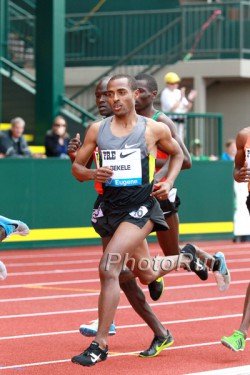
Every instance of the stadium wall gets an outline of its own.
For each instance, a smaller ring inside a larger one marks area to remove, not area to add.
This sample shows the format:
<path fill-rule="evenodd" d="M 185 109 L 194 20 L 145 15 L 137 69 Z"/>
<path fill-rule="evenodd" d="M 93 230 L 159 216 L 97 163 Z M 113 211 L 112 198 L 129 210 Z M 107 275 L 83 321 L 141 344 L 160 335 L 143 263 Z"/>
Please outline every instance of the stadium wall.
<path fill-rule="evenodd" d="M 96 196 L 92 181 L 83 184 L 75 180 L 71 174 L 70 160 L 53 159 L 4 159 L 0 161 L 2 174 L 1 189 L 1 215 L 23 220 L 31 227 L 31 233 L 28 237 L 12 236 L 1 244 L 1 249 L 57 247 L 80 245 L 99 244 L 101 240 L 92 228 L 90 219 L 93 205 Z M 233 181 L 232 175 L 233 163 L 221 161 L 194 162 L 191 170 L 181 172 L 177 180 L 176 185 L 182 203 L 179 211 L 181 240 L 192 239 L 205 239 L 228 238 L 233 237 L 233 224 L 234 204 Z M 150 241 L 155 241 L 155 236 L 151 235 Z"/>

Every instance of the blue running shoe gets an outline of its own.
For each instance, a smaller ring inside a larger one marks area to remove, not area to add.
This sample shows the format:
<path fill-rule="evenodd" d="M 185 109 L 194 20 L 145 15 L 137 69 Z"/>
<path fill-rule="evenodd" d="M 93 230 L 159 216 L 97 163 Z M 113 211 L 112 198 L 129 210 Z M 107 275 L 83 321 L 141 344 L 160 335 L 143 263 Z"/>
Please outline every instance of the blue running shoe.
<path fill-rule="evenodd" d="M 229 287 L 231 279 L 230 277 L 230 273 L 227 267 L 225 257 L 223 253 L 222 252 L 218 252 L 214 254 L 214 256 L 215 260 L 212 271 L 213 271 L 219 290 L 222 292 L 226 291 Z"/>
<path fill-rule="evenodd" d="M 23 236 L 24 236 L 28 235 L 30 231 L 27 225 L 21 221 L 17 220 L 12 220 L 3 216 L 0 216 L 0 227 L 1 225 L 4 229 L 6 233 L 6 238 L 13 234 L 17 234 Z"/>
<path fill-rule="evenodd" d="M 92 320 L 92 324 L 82 324 L 79 329 L 80 333 L 85 336 L 88 337 L 95 337 L 97 333 L 98 327 L 98 319 L 93 321 Z M 109 330 L 109 336 L 115 335 L 116 333 L 116 328 L 114 323 L 112 321 L 112 323 Z"/>

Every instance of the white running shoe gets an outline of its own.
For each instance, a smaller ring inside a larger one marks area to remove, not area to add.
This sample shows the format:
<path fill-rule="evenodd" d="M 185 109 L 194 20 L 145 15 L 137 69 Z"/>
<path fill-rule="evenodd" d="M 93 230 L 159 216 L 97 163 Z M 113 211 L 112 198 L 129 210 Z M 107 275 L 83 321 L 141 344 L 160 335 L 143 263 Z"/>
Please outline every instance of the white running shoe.
<path fill-rule="evenodd" d="M 6 279 L 7 275 L 7 270 L 3 262 L 0 261 L 0 280 L 2 280 Z"/>
<path fill-rule="evenodd" d="M 80 333 L 85 336 L 90 337 L 95 337 L 97 333 L 98 327 L 98 319 L 92 321 L 92 324 L 82 324 L 79 329 Z M 111 336 L 116 334 L 116 329 L 114 323 L 112 322 L 110 327 L 108 335 Z"/>

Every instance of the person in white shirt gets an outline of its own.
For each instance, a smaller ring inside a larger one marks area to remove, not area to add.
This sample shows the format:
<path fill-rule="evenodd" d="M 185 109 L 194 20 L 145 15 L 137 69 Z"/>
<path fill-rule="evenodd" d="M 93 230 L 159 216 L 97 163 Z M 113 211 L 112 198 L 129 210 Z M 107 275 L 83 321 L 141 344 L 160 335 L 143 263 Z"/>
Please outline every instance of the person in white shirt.
<path fill-rule="evenodd" d="M 185 129 L 186 117 L 182 115 L 188 113 L 192 107 L 193 102 L 198 93 L 192 89 L 186 98 L 186 87 L 181 87 L 179 90 L 179 84 L 181 80 L 177 74 L 173 72 L 168 72 L 165 76 L 166 88 L 162 91 L 161 96 L 161 107 L 162 111 L 167 113 L 171 112 L 176 113 L 176 115 L 170 116 L 172 120 L 176 123 L 178 134 L 184 142 L 185 134 Z"/>

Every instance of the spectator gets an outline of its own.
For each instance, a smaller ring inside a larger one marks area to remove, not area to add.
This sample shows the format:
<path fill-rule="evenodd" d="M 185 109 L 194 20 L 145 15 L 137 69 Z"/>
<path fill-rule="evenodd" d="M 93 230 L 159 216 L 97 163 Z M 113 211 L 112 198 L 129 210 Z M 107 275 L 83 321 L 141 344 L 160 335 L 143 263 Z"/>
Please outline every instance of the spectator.
<path fill-rule="evenodd" d="M 70 137 L 66 130 L 67 130 L 67 124 L 65 119 L 61 116 L 57 116 L 54 120 L 52 129 L 46 132 L 45 141 L 46 156 L 48 157 L 52 157 L 69 158 L 67 151 L 69 141 Z"/>
<path fill-rule="evenodd" d="M 179 84 L 181 80 L 177 74 L 173 72 L 168 72 L 165 76 L 166 88 L 162 91 L 160 101 L 161 99 L 161 108 L 163 112 L 172 112 L 177 114 L 169 117 L 176 123 L 178 132 L 180 137 L 184 142 L 185 134 L 185 130 L 186 117 L 180 114 L 185 114 L 190 111 L 193 105 L 193 102 L 198 93 L 194 90 L 191 90 L 187 98 L 186 97 L 186 87 L 181 87 L 179 90 Z"/>
<path fill-rule="evenodd" d="M 236 145 L 236 143 L 234 139 L 228 139 L 225 144 L 225 151 L 222 155 L 222 160 L 228 160 L 226 161 L 233 160 L 234 160 L 237 150 Z"/>
<path fill-rule="evenodd" d="M 197 138 L 191 142 L 191 148 L 190 153 L 192 161 L 193 160 L 198 160 L 202 161 L 207 160 L 216 160 L 219 159 L 215 156 L 214 155 L 208 156 L 203 155 L 202 150 L 202 145 L 199 139 Z"/>
<path fill-rule="evenodd" d="M 25 127 L 25 121 L 21 117 L 17 117 L 11 120 L 11 128 L 8 130 L 1 133 L 0 140 L 0 154 L 4 155 L 4 157 L 17 158 L 28 158 L 33 156 L 30 151 L 26 140 L 23 135 Z"/>

